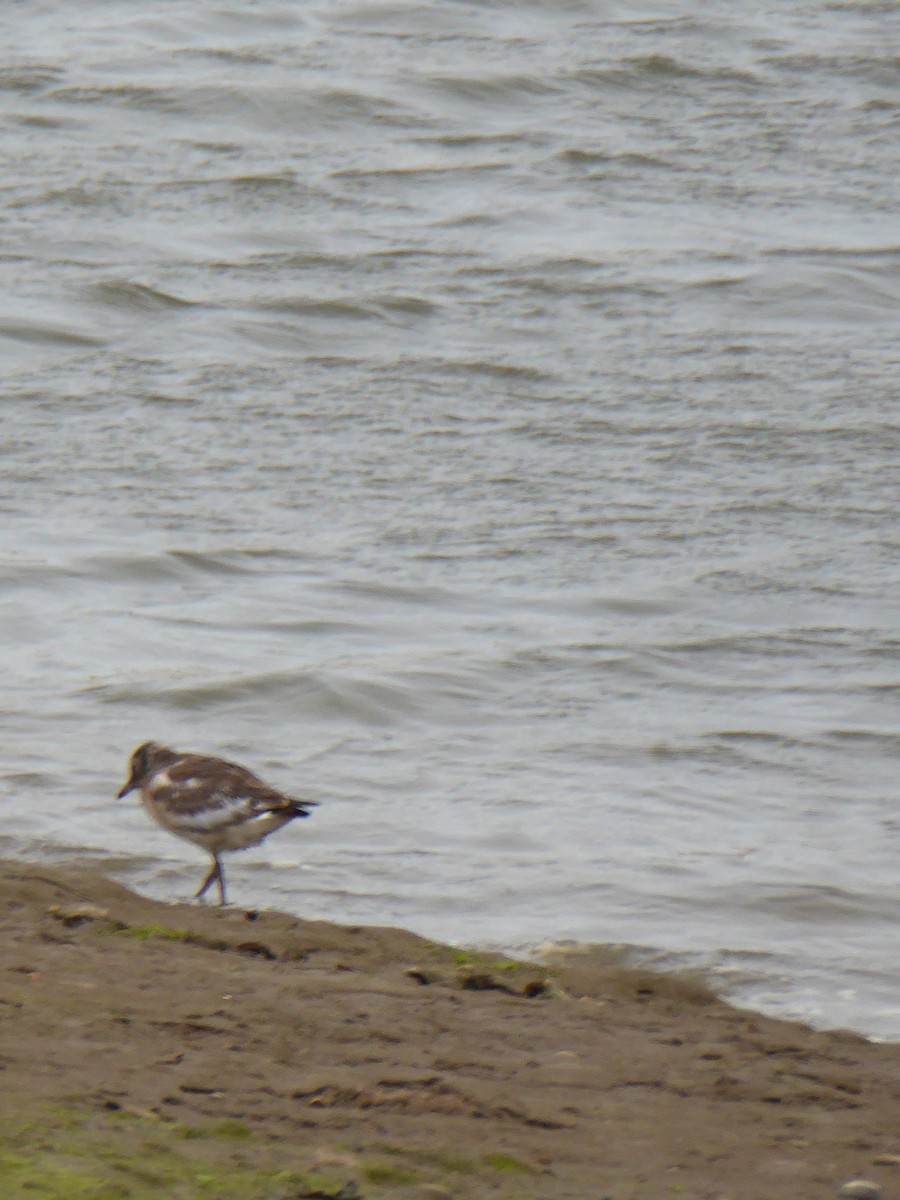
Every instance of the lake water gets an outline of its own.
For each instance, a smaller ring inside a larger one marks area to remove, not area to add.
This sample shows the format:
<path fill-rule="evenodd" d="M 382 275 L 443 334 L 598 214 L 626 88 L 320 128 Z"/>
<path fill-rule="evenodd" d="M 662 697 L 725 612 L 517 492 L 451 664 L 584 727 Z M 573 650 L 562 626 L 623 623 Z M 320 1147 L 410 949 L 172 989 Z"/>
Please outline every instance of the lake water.
<path fill-rule="evenodd" d="M 897 762 L 900 749 L 897 335 L 900 283 L 896 142 L 900 73 L 886 3 L 771 3 L 748 13 L 728 2 L 627 4 L 583 0 L 255 2 L 7 4 L 0 14 L 0 283 L 0 628 L 5 669 L 0 684 L 2 854 L 86 861 L 154 897 L 187 898 L 206 872 L 205 855 L 151 826 L 135 800 L 114 802 L 132 748 L 147 738 L 239 759 L 285 790 L 322 801 L 314 816 L 228 863 L 233 900 L 339 920 L 403 925 L 437 937 L 517 949 L 553 939 L 630 944 L 653 963 L 703 963 L 737 999 L 778 1013 L 900 1038 Z"/>

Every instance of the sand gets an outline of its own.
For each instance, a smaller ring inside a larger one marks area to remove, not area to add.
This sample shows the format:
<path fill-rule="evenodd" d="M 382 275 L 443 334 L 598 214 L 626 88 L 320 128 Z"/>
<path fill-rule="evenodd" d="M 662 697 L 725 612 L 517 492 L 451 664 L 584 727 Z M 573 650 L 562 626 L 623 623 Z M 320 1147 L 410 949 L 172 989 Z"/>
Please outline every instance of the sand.
<path fill-rule="evenodd" d="M 819 1031 L 732 1008 L 698 980 L 629 969 L 604 950 L 570 956 L 549 970 L 438 946 L 405 931 L 307 922 L 284 914 L 150 901 L 95 873 L 5 862 L 0 873 L 0 1065 L 2 1069 L 0 1191 L 4 1197 L 207 1197 L 211 1200 L 297 1200 L 301 1197 L 560 1198 L 707 1197 L 719 1200 L 832 1197 L 846 1180 L 862 1176 L 880 1185 L 886 1200 L 900 1195 L 900 1044 L 874 1044 L 852 1033 Z"/>

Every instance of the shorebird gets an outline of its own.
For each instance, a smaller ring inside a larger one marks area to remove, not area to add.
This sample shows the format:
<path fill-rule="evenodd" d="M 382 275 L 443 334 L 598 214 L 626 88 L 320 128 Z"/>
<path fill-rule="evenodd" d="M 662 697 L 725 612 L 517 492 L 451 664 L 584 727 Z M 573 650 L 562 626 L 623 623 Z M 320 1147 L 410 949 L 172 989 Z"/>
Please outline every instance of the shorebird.
<path fill-rule="evenodd" d="M 117 800 L 138 787 L 144 808 L 159 825 L 180 837 L 206 849 L 212 857 L 213 865 L 194 897 L 202 898 L 213 882 L 218 882 L 220 903 L 226 904 L 224 869 L 220 857 L 221 852 L 249 848 L 296 818 L 309 816 L 315 801 L 293 799 L 270 787 L 246 768 L 219 758 L 179 752 L 148 740 L 136 748 L 130 758 L 128 779 L 117 795 Z"/>

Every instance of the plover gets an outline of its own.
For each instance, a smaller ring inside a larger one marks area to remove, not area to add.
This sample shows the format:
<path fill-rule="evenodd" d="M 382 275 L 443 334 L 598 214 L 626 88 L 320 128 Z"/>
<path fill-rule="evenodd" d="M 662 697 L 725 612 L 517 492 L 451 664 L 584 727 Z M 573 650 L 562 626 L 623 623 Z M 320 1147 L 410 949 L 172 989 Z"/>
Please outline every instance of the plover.
<path fill-rule="evenodd" d="M 251 847 L 296 818 L 309 816 L 315 801 L 293 799 L 270 787 L 250 771 L 238 765 L 219 758 L 179 752 L 150 741 L 142 744 L 131 754 L 128 780 L 117 795 L 119 799 L 138 787 L 143 805 L 152 818 L 165 829 L 207 850 L 212 856 L 213 866 L 195 895 L 199 900 L 216 880 L 219 886 L 220 904 L 226 904 L 224 871 L 220 858 L 220 853 Z"/>

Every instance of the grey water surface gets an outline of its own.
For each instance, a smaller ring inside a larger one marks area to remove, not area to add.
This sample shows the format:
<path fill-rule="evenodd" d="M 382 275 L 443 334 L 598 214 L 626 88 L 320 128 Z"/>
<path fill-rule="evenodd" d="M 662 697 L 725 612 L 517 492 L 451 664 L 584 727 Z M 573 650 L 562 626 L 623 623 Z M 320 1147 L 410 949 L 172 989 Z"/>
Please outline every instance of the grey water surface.
<path fill-rule="evenodd" d="M 518 949 L 551 940 L 628 943 L 651 962 L 705 964 L 737 999 L 771 1011 L 900 1038 L 900 909 L 897 332 L 900 295 L 897 152 L 900 64 L 894 3 L 602 3 L 598 0 L 318 0 L 46 2 L 0 9 L 0 854 L 83 860 L 158 898 L 189 897 L 207 868 L 202 853 L 151 826 L 134 800 L 114 802 L 132 747 L 147 738 L 239 759 L 285 790 L 322 801 L 315 815 L 229 863 L 233 899 L 337 920 L 400 924 L 437 937 Z"/>

